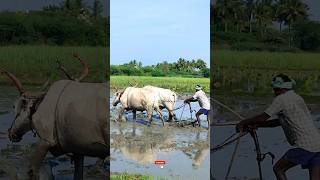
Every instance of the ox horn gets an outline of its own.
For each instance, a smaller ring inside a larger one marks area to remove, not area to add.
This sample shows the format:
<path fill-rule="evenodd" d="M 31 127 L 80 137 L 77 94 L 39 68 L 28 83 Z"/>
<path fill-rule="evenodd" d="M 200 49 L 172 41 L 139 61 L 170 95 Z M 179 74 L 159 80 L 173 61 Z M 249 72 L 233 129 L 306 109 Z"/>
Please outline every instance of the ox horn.
<path fill-rule="evenodd" d="M 17 89 L 20 93 L 21 94 L 23 94 L 25 91 L 22 86 L 20 81 L 12 74 L 5 70 L 1 70 L 3 69 L 0 70 L 1 74 L 5 74 L 13 83 L 16 87 Z"/>
<path fill-rule="evenodd" d="M 130 82 L 128 82 L 130 86 L 135 87 L 139 86 L 138 85 L 138 82 L 137 81 L 133 79 L 133 80 L 135 83 L 135 85 L 134 85 Z"/>
<path fill-rule="evenodd" d="M 87 77 L 89 71 L 88 69 L 88 65 L 83 59 L 82 60 L 78 54 L 73 54 L 73 58 L 74 57 L 80 61 L 80 62 L 83 66 L 83 68 L 81 76 L 77 79 L 76 80 L 76 81 L 80 81 Z"/>
<path fill-rule="evenodd" d="M 44 84 L 41 89 L 41 91 L 47 91 L 48 88 L 50 84 L 50 79 L 48 78 L 46 82 Z"/>
<path fill-rule="evenodd" d="M 59 59 L 57 59 L 56 62 L 58 65 L 58 69 L 60 69 L 65 75 L 65 77 L 66 75 L 68 79 L 71 80 L 76 80 L 71 76 L 73 75 L 70 75 L 65 67 L 64 67 Z"/>

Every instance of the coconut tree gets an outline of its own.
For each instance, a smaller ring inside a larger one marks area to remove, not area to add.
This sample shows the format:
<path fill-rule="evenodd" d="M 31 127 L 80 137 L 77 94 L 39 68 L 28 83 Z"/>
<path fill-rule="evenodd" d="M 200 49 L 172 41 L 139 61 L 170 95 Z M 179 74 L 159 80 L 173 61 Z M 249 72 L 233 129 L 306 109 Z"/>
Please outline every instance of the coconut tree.
<path fill-rule="evenodd" d="M 246 13 L 248 23 L 249 27 L 249 33 L 252 33 L 253 20 L 255 15 L 256 9 L 255 4 L 255 0 L 245 0 L 244 2 L 247 10 Z"/>
<path fill-rule="evenodd" d="M 273 0 L 259 0 L 261 1 L 257 1 L 255 7 L 256 5 L 256 14 L 255 18 L 260 31 L 260 37 L 262 38 L 264 34 L 266 31 L 267 27 L 273 23 L 274 17 Z"/>
<path fill-rule="evenodd" d="M 230 0 L 217 0 L 216 7 L 215 5 L 215 9 L 217 12 L 217 16 L 221 19 L 222 23 L 223 25 L 224 23 L 224 32 L 228 32 L 228 27 L 230 15 Z"/>
<path fill-rule="evenodd" d="M 282 32 L 282 25 L 284 24 L 286 16 L 285 12 L 286 6 L 286 1 L 288 0 L 277 0 L 275 5 L 274 6 L 276 11 L 275 14 L 276 21 L 279 23 L 279 31 Z"/>
<path fill-rule="evenodd" d="M 309 9 L 307 5 L 300 0 L 282 0 L 280 6 L 279 4 L 278 17 L 282 18 L 287 26 L 288 26 L 289 36 L 289 47 L 291 47 L 292 42 L 292 38 L 291 29 L 293 23 L 297 22 L 297 21 L 308 17 L 308 11 Z"/>
<path fill-rule="evenodd" d="M 238 28 L 244 24 L 244 18 L 246 10 L 245 2 L 242 0 L 230 0 L 229 7 L 230 18 L 232 19 L 232 23 L 233 22 L 237 32 L 241 31 L 240 30 L 240 28 Z"/>

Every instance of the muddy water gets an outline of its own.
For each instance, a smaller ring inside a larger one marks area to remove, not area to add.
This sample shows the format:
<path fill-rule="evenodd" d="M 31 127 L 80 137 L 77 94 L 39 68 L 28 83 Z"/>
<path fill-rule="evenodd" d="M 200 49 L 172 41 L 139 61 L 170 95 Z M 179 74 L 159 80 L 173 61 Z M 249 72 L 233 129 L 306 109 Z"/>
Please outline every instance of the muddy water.
<path fill-rule="evenodd" d="M 9 179 L 8 173 L 12 173 L 17 175 L 18 179 L 26 179 L 29 162 L 29 158 L 31 153 L 32 152 L 37 141 L 37 137 L 33 137 L 33 134 L 29 132 L 24 136 L 22 141 L 18 143 L 13 143 L 8 140 L 7 130 L 10 126 L 14 115 L 12 110 L 13 104 L 17 96 L 16 90 L 11 87 L 0 86 L 0 179 Z M 73 180 L 73 166 L 70 161 L 70 158 L 65 156 L 61 156 L 57 158 L 52 157 L 49 153 L 44 161 L 44 163 L 41 170 L 43 179 L 50 180 L 53 173 L 55 180 Z M 85 162 L 85 175 L 86 179 L 101 179 L 101 174 L 96 171 L 95 165 L 97 158 L 90 158 L 86 157 Z"/>
<path fill-rule="evenodd" d="M 254 149 L 254 143 L 250 135 L 248 135 L 242 138 L 239 149 L 232 168 L 230 176 L 230 179 L 258 179 L 259 175 L 258 172 L 258 168 L 256 160 L 256 155 Z M 275 155 L 275 162 L 291 147 L 287 142 L 281 127 L 275 128 L 258 129 L 258 134 L 262 153 L 271 152 Z M 249 117 L 263 111 L 271 101 L 272 97 L 259 99 L 255 98 L 243 100 L 236 99 L 222 98 L 221 100 L 246 117 Z M 229 165 L 230 157 L 233 151 L 234 144 L 226 147 L 222 150 L 210 154 L 211 156 L 211 171 L 216 179 L 224 179 Z M 230 126 L 226 127 L 213 127 L 211 130 L 211 147 L 218 144 L 235 132 L 234 126 Z M 295 180 L 308 179 L 308 171 L 300 168 L 302 167 L 298 166 L 288 171 L 287 175 L 289 180 Z M 274 180 L 275 178 L 272 171 L 272 162 L 270 157 L 267 157 L 262 163 L 263 177 L 268 180 Z M 225 122 L 229 120 L 233 121 L 237 120 L 234 116 L 217 106 L 215 114 L 215 121 Z M 316 126 L 320 128 L 319 118 L 320 112 L 319 110 L 320 104 L 308 104 L 309 108 L 311 108 L 312 115 L 315 121 Z"/>
<path fill-rule="evenodd" d="M 111 165 L 110 169 L 111 173 L 120 173 L 125 172 L 143 174 L 147 174 L 158 177 L 164 177 L 168 179 L 209 179 L 210 175 L 209 137 L 207 126 L 206 118 L 202 116 L 202 127 L 193 127 L 189 125 L 182 127 L 173 126 L 166 122 L 165 127 L 163 127 L 158 116 L 154 113 L 152 125 L 150 127 L 145 124 L 145 114 L 138 115 L 137 122 L 133 121 L 131 113 L 125 114 L 126 122 L 117 123 L 112 121 L 117 116 L 118 109 L 112 107 L 111 112 Z M 191 121 L 190 107 L 186 106 L 174 112 L 179 120 Z M 155 160 L 165 160 L 166 162 L 163 168 L 155 164 Z M 199 110 L 198 103 L 192 103 L 192 110 Z M 183 103 L 180 99 L 175 106 L 178 107 Z M 164 111 L 166 120 L 168 117 L 168 113 Z M 195 114 L 193 111 L 192 118 L 195 119 Z"/>

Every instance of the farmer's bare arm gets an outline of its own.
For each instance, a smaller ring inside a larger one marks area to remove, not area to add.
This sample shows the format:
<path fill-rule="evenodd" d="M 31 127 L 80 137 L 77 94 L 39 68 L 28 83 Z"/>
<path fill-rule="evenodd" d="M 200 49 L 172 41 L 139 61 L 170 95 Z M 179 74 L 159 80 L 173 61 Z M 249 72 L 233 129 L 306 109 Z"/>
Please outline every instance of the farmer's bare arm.
<path fill-rule="evenodd" d="M 198 100 L 193 98 L 193 97 L 189 97 L 191 98 L 188 98 L 184 101 L 185 103 L 190 102 L 196 102 Z"/>
<path fill-rule="evenodd" d="M 264 113 L 261 114 L 248 119 L 243 120 L 239 123 L 238 123 L 236 127 L 237 131 L 243 130 L 243 128 L 245 128 L 249 126 L 255 126 L 259 124 L 265 123 L 270 117 L 268 114 Z"/>
<path fill-rule="evenodd" d="M 281 126 L 280 120 L 278 119 L 271 119 L 273 120 L 268 120 L 261 123 L 257 124 L 257 127 L 266 127 L 264 128 L 272 127 L 276 127 Z"/>

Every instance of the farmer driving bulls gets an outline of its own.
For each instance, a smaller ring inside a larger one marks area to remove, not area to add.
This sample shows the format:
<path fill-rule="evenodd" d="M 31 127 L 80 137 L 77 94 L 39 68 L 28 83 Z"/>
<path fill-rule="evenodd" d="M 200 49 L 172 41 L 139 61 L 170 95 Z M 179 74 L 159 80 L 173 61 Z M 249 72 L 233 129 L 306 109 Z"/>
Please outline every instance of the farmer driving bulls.
<path fill-rule="evenodd" d="M 245 131 L 251 128 L 264 127 L 271 127 L 282 126 L 284 133 L 289 144 L 293 146 L 293 148 L 288 150 L 280 159 L 273 168 L 277 180 L 287 180 L 286 171 L 295 166 L 300 165 L 305 169 L 305 168 L 309 169 L 309 174 L 310 180 L 320 180 L 320 134 L 314 124 L 309 111 L 302 97 L 295 93 L 293 86 L 295 85 L 295 81 L 283 74 L 279 74 L 273 78 L 272 85 L 274 91 L 275 97 L 271 105 L 260 115 L 244 120 L 237 124 L 237 131 Z M 279 117 L 276 119 L 269 118 L 275 116 Z"/>
<path fill-rule="evenodd" d="M 191 97 L 185 100 L 184 103 L 188 103 L 189 104 L 190 102 L 194 102 L 198 101 L 201 108 L 196 114 L 196 121 L 192 122 L 192 124 L 198 122 L 199 126 L 201 125 L 200 122 L 200 115 L 204 114 L 205 115 L 207 116 L 208 126 L 209 129 L 210 125 L 209 115 L 210 111 L 210 104 L 209 100 L 206 95 L 204 91 L 201 89 L 203 89 L 202 86 L 198 85 L 197 84 L 195 88 L 196 92 L 193 97 Z"/>

